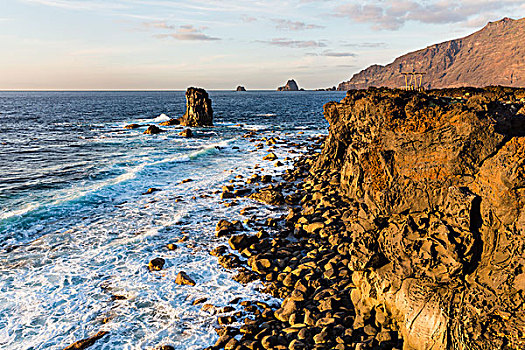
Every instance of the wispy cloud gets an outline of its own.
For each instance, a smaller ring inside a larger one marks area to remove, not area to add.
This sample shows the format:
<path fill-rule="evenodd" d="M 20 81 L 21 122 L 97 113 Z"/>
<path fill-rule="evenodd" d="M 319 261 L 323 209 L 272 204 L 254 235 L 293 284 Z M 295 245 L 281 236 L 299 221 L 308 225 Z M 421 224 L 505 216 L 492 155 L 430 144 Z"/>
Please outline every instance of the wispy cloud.
<path fill-rule="evenodd" d="M 325 50 L 325 51 L 318 53 L 310 53 L 306 55 L 311 56 L 316 56 L 335 57 L 355 57 L 358 55 L 357 54 L 350 52 L 336 52 L 329 50 Z"/>
<path fill-rule="evenodd" d="M 306 40 L 293 40 L 285 38 L 275 38 L 265 41 L 256 41 L 263 43 L 275 46 L 285 47 L 292 48 L 314 48 L 325 47 L 328 45 L 324 41 Z"/>
<path fill-rule="evenodd" d="M 126 9 L 130 7 L 124 3 L 111 1 L 89 0 L 22 0 L 29 3 L 33 3 L 47 6 L 56 7 L 74 10 L 89 10 L 112 9 Z"/>
<path fill-rule="evenodd" d="M 281 30 L 300 31 L 314 29 L 321 29 L 325 27 L 313 24 L 308 24 L 304 22 L 298 21 L 294 21 L 282 19 L 272 19 L 273 22 L 276 23 L 276 28 Z"/>
<path fill-rule="evenodd" d="M 464 23 L 465 24 L 478 18 L 482 18 L 492 11 L 499 10 L 510 10 L 523 4 L 523 0 L 501 0 L 497 1 L 489 0 L 466 0 L 462 1 L 450 0 L 430 0 L 426 1 L 404 0 L 396 0 L 386 2 L 382 0 L 366 0 L 358 3 L 354 2 L 343 4 L 337 7 L 333 15 L 339 17 L 346 17 L 356 22 L 371 23 L 374 30 L 396 30 L 402 27 L 406 22 L 411 21 L 429 24 Z"/>
<path fill-rule="evenodd" d="M 175 32 L 166 34 L 159 34 L 154 37 L 161 38 L 172 38 L 177 40 L 186 41 L 217 41 L 222 39 L 210 36 L 206 34 L 202 33 L 202 30 L 206 29 L 206 27 L 196 28 L 192 25 L 183 25 L 178 27 Z M 163 27 L 163 29 L 172 29 L 171 26 Z"/>
<path fill-rule="evenodd" d="M 257 21 L 257 18 L 252 16 L 244 15 L 243 16 L 242 14 L 241 19 L 244 23 L 249 23 Z"/>
<path fill-rule="evenodd" d="M 346 47 L 365 48 L 384 48 L 388 46 L 386 43 L 382 42 L 370 42 L 356 43 L 352 43 L 344 42 L 343 41 L 342 46 Z"/>
<path fill-rule="evenodd" d="M 176 28 L 175 26 L 167 24 L 167 22 L 165 21 L 153 21 L 149 22 L 143 22 L 141 26 L 147 29 L 167 29 L 172 30 Z"/>

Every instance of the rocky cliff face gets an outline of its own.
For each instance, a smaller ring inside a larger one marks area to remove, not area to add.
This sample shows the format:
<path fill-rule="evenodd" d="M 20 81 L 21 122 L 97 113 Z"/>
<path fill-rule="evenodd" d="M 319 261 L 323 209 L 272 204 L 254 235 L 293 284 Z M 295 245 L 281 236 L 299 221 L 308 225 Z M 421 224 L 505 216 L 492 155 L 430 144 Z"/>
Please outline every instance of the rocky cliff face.
<path fill-rule="evenodd" d="M 404 87 L 405 81 L 400 72 L 427 72 L 422 81 L 425 88 L 437 88 L 470 86 L 481 87 L 495 85 L 521 87 L 525 86 L 525 19 L 515 20 L 506 18 L 499 21 L 490 23 L 481 30 L 467 37 L 430 46 L 424 49 L 401 56 L 392 63 L 386 66 L 374 65 L 353 76 L 350 81 L 344 82 L 339 85 L 338 90 L 365 89 L 371 86 L 382 87 Z"/>
<path fill-rule="evenodd" d="M 180 125 L 187 126 L 213 126 L 213 111 L 210 99 L 207 92 L 204 89 L 191 87 L 186 90 L 186 111 L 182 118 L 178 119 Z"/>
<path fill-rule="evenodd" d="M 341 170 L 340 192 L 349 198 L 356 199 L 359 207 L 359 217 L 351 219 L 351 258 L 352 279 L 357 288 L 351 295 L 359 317 L 366 318 L 366 314 L 381 306 L 396 322 L 403 337 L 405 349 L 516 349 L 525 347 L 525 190 L 525 90 L 495 89 L 489 90 L 454 90 L 419 93 L 389 90 L 349 91 L 344 101 L 325 104 L 325 115 L 330 124 L 329 133 L 323 151 L 316 164 L 317 169 Z"/>
<path fill-rule="evenodd" d="M 284 86 L 278 88 L 277 90 L 280 91 L 299 91 L 299 88 L 296 82 L 292 79 L 293 80 L 288 80 L 287 84 Z"/>

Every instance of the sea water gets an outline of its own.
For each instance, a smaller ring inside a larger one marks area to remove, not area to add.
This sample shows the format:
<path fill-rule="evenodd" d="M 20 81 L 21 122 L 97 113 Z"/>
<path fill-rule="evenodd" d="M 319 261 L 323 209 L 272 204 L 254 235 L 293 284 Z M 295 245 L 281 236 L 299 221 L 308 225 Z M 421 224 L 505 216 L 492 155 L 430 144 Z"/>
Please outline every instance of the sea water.
<path fill-rule="evenodd" d="M 225 207 L 216 192 L 239 174 L 246 178 L 257 172 L 279 174 L 292 164 L 283 160 L 306 149 L 275 149 L 276 153 L 285 165 L 279 167 L 261 158 L 269 152 L 268 145 L 258 150 L 244 134 L 255 130 L 259 137 L 276 137 L 300 142 L 310 135 L 326 134 L 328 126 L 322 115 L 322 104 L 344 97 L 342 92 L 210 92 L 214 111 L 214 127 L 193 128 L 194 138 L 185 138 L 178 135 L 179 127 L 161 127 L 167 131 L 158 135 L 143 135 L 144 128 L 129 130 L 122 128 L 128 124 L 157 124 L 162 121 L 182 116 L 185 108 L 184 91 L 174 92 L 0 92 L 0 349 L 59 349 L 102 330 L 110 333 L 95 343 L 92 349 L 153 349 L 160 344 L 169 344 L 178 349 L 199 349 L 213 344 L 217 338 L 215 316 L 191 304 L 196 298 L 208 298 L 207 303 L 220 307 L 228 305 L 232 299 L 273 301 L 258 291 L 260 286 L 257 281 L 244 286 L 231 279 L 232 271 L 224 270 L 208 252 L 215 246 L 226 243 L 226 238 L 216 238 L 214 232 L 216 222 L 221 219 L 244 219 L 238 212 L 251 201 L 243 198 L 237 207 Z M 178 271 L 184 271 L 196 281 L 196 286 L 179 286 L 174 283 Z M 157 256 L 166 260 L 164 270 L 149 272 L 146 264 Z M 282 214 L 268 206 L 258 206 L 259 215 L 273 216 Z M 179 248 L 172 251 L 165 248 L 167 243 L 175 243 Z M 160 190 L 144 196 L 149 187 Z M 185 242 L 177 243 L 181 237 L 188 237 Z M 115 300 L 114 295 L 126 298 Z"/>

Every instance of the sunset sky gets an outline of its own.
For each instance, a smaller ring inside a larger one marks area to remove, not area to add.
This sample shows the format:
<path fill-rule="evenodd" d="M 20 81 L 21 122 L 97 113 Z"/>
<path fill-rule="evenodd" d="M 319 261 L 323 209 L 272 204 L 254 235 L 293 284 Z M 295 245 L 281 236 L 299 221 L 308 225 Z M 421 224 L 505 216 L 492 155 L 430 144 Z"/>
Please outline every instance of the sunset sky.
<path fill-rule="evenodd" d="M 506 17 L 520 18 L 525 16 L 524 0 L 471 0 L 463 1 L 441 0 L 397 0 L 393 1 L 373 0 L 344 1 L 336 0 L 185 0 L 0 0 L 0 90 L 12 90 L 159 89 L 180 90 L 194 84 L 209 89 L 234 89 L 238 84 L 250 89 L 274 89 L 292 77 L 305 89 L 333 86 L 372 64 L 387 64 L 400 55 L 432 44 L 467 35 L 481 28 L 488 22 Z"/>

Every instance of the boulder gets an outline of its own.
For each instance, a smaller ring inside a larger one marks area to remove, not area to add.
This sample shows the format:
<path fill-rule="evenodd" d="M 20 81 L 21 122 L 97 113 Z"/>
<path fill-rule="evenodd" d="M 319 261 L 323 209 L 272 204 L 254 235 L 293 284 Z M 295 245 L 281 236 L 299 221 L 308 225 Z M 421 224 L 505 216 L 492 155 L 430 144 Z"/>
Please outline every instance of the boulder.
<path fill-rule="evenodd" d="M 182 132 L 178 133 L 178 135 L 188 138 L 193 136 L 193 134 L 192 130 L 188 128 L 188 129 L 183 130 Z"/>
<path fill-rule="evenodd" d="M 186 113 L 179 119 L 180 125 L 193 127 L 204 126 L 213 126 L 213 112 L 211 99 L 209 98 L 208 94 L 204 89 L 191 87 L 186 90 Z"/>
<path fill-rule="evenodd" d="M 154 258 L 149 262 L 148 267 L 150 271 L 158 271 L 162 269 L 165 263 L 165 260 L 161 258 Z"/>
<path fill-rule="evenodd" d="M 141 127 L 141 125 L 137 124 L 130 124 L 123 127 L 126 129 L 136 129 Z"/>
<path fill-rule="evenodd" d="M 186 285 L 195 286 L 196 284 L 196 282 L 192 279 L 184 272 L 183 273 L 182 271 L 178 273 L 176 277 L 175 283 L 179 285 Z"/>
<path fill-rule="evenodd" d="M 149 125 L 147 129 L 145 130 L 143 134 L 148 134 L 153 135 L 158 134 L 164 131 L 158 127 L 154 125 Z"/>
<path fill-rule="evenodd" d="M 236 91 L 238 92 L 242 92 L 246 91 L 245 87 L 243 86 L 237 86 Z"/>
<path fill-rule="evenodd" d="M 81 350 L 86 349 L 91 346 L 94 345 L 95 342 L 103 337 L 109 333 L 109 332 L 105 331 L 101 331 L 88 338 L 80 340 L 64 348 L 64 350 Z"/>

